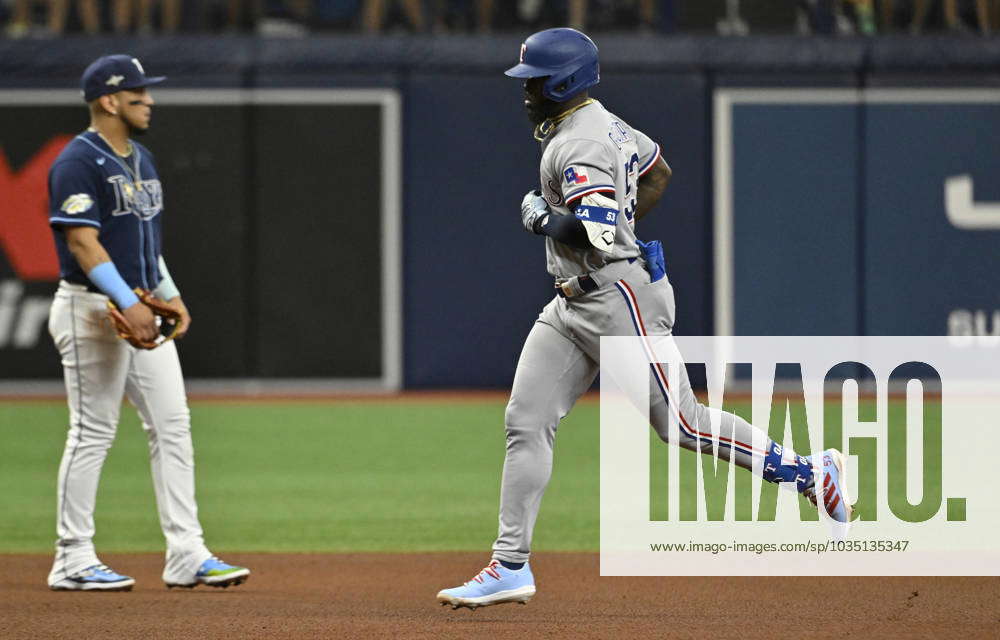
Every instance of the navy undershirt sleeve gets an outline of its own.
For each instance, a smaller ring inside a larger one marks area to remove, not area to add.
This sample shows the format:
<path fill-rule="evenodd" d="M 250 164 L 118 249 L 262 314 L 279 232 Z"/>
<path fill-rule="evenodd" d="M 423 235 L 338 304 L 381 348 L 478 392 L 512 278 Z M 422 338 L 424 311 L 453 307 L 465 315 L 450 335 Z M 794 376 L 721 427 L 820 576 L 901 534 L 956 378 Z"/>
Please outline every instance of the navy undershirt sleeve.
<path fill-rule="evenodd" d="M 571 215 L 562 215 L 554 213 L 550 213 L 540 218 L 535 227 L 536 232 L 578 249 L 588 249 L 592 248 L 588 235 L 581 220 Z"/>

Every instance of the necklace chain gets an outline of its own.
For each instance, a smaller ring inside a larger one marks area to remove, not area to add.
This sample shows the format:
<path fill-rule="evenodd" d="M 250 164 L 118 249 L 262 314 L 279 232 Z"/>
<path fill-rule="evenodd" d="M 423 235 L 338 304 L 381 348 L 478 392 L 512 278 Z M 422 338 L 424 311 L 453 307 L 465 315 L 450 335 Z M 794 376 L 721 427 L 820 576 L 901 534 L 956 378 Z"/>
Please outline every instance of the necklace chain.
<path fill-rule="evenodd" d="M 131 175 L 133 184 L 136 189 L 142 190 L 142 183 L 139 168 L 139 154 L 134 154 L 134 147 L 129 139 L 127 142 L 127 151 L 123 154 L 119 153 L 108 139 L 99 131 L 93 127 L 89 127 L 88 131 L 95 132 L 108 146 L 117 156 L 118 164 L 124 168 Z M 126 160 L 131 155 L 134 167 L 129 166 Z"/>
<path fill-rule="evenodd" d="M 132 154 L 133 150 L 132 144 L 130 140 L 126 140 L 126 151 L 123 153 L 118 152 L 114 146 L 100 131 L 93 127 L 88 127 L 88 131 L 94 132 L 119 156 L 124 158 Z"/>
<path fill-rule="evenodd" d="M 551 118 L 545 120 L 534 128 L 534 138 L 539 142 L 544 141 L 561 122 L 577 111 L 590 104 L 596 101 L 591 97 L 577 105 Z"/>

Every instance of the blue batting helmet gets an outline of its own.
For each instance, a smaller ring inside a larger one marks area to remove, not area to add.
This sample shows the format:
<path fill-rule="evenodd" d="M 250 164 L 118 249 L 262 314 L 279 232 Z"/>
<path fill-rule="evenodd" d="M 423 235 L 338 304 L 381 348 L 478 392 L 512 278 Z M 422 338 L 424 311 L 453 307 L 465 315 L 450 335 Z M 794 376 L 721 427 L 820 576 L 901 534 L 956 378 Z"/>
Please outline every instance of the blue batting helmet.
<path fill-rule="evenodd" d="M 572 28 L 554 28 L 534 33 L 521 46 L 519 63 L 505 72 L 507 76 L 524 79 L 540 77 L 549 77 L 543 87 L 543 96 L 556 102 L 563 102 L 599 82 L 598 50 L 595 43 L 586 35 Z"/>

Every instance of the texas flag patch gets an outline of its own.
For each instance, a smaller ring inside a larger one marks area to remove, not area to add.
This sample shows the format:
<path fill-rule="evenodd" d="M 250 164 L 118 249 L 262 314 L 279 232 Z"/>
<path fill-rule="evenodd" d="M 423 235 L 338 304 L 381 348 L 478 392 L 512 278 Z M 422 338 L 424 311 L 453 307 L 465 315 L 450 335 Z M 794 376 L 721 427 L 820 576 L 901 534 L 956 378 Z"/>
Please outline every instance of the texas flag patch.
<path fill-rule="evenodd" d="M 581 168 L 574 166 L 569 166 L 564 172 L 564 176 L 567 184 L 572 185 L 584 185 L 589 183 L 589 179 L 585 171 Z"/>

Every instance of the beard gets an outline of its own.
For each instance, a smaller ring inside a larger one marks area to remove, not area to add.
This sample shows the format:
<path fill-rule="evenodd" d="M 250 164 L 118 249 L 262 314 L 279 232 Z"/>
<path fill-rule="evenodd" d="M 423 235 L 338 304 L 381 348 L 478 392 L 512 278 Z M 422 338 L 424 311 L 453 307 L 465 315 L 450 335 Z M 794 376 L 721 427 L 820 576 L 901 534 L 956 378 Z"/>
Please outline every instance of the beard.
<path fill-rule="evenodd" d="M 122 122 L 127 126 L 129 137 L 133 137 L 144 136 L 148 132 L 150 125 L 140 126 L 134 123 L 123 115 L 121 117 Z"/>
<path fill-rule="evenodd" d="M 561 105 L 553 101 L 543 98 L 541 102 L 526 102 L 525 107 L 529 121 L 534 125 L 538 125 L 548 119 L 558 115 L 561 110 Z"/>
<path fill-rule="evenodd" d="M 532 125 L 538 125 L 542 123 L 546 119 L 544 115 L 542 115 L 541 111 L 531 106 L 527 106 L 526 109 L 528 118 Z"/>

